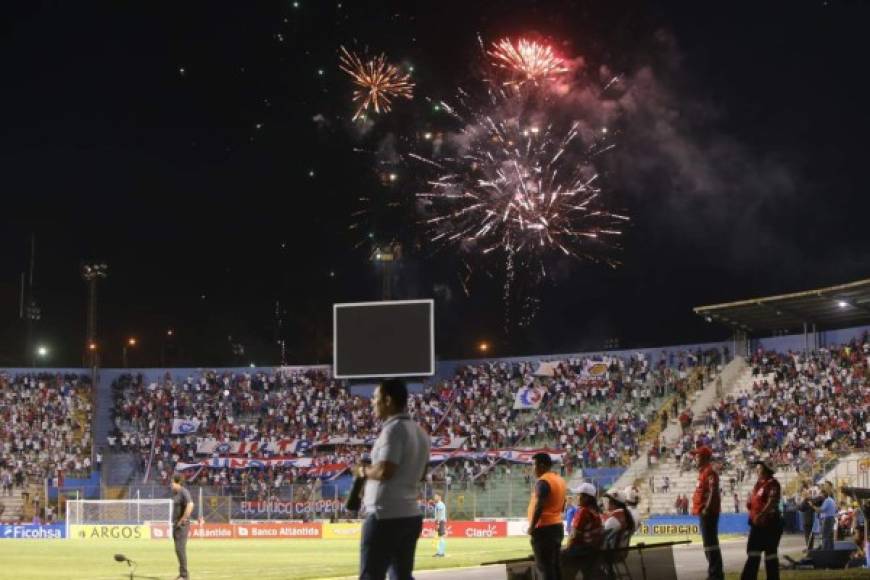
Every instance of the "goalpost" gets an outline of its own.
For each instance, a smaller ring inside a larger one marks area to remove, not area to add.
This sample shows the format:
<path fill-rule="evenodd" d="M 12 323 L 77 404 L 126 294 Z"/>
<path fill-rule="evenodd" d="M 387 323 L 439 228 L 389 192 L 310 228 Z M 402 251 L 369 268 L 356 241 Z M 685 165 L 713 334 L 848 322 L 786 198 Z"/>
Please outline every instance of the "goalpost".
<path fill-rule="evenodd" d="M 166 499 L 92 500 L 81 499 L 66 501 L 66 515 L 67 537 L 69 537 L 69 525 L 142 525 L 150 523 L 159 523 L 171 525 L 172 513 L 172 499 Z"/>

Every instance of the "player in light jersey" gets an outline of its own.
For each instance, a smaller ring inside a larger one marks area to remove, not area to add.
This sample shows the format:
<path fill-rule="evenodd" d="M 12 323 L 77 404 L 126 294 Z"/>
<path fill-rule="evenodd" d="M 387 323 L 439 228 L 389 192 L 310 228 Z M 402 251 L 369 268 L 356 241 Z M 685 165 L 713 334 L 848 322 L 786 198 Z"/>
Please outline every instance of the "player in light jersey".
<path fill-rule="evenodd" d="M 433 500 L 435 501 L 434 510 L 434 518 L 437 529 L 438 540 L 437 541 L 437 548 L 434 557 L 444 557 L 446 554 L 446 535 L 447 517 L 446 506 L 439 494 L 433 494 Z"/>

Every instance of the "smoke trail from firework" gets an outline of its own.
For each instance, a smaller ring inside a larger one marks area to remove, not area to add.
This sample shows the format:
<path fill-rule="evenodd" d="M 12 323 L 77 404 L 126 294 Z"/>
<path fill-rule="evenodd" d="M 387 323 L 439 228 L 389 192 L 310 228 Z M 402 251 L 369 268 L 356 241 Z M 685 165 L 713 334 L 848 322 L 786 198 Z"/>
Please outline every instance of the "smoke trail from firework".
<path fill-rule="evenodd" d="M 550 46 L 534 41 L 521 38 L 517 41 L 513 41 L 508 37 L 493 43 L 491 48 L 487 53 L 491 58 L 494 65 L 509 72 L 511 78 L 503 83 L 507 85 L 513 85 L 518 87 L 528 82 L 536 84 L 552 78 L 569 70 L 562 58 L 556 55 Z"/>
<path fill-rule="evenodd" d="M 376 113 L 387 112 L 391 111 L 392 101 L 397 98 L 412 99 L 414 83 L 410 80 L 410 76 L 394 65 L 388 63 L 383 53 L 371 59 L 364 61 L 357 54 L 340 47 L 341 52 L 339 68 L 351 77 L 356 88 L 353 95 L 353 100 L 357 106 L 353 119 L 355 120 L 371 109 Z"/>

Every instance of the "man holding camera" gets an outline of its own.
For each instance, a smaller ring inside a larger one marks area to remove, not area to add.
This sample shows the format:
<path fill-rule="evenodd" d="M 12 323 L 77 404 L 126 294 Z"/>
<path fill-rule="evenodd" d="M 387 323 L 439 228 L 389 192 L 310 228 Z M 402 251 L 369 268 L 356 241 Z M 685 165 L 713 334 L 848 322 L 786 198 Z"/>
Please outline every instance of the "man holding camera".
<path fill-rule="evenodd" d="M 360 562 L 360 580 L 383 580 L 389 569 L 394 580 L 411 580 L 416 546 L 422 530 L 423 519 L 418 502 L 418 484 L 424 479 L 430 451 L 430 438 L 410 417 L 406 409 L 408 394 L 405 382 L 397 378 L 383 381 L 375 390 L 372 403 L 375 416 L 385 422 L 371 452 L 371 465 L 358 465 L 355 471 L 357 477 L 365 478 L 363 504 L 366 515 L 362 531 Z"/>

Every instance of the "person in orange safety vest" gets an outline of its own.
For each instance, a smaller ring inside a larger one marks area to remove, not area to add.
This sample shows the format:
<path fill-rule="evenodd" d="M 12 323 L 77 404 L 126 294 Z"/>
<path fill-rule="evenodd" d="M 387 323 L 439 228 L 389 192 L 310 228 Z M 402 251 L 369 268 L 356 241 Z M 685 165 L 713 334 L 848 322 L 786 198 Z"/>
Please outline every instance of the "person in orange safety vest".
<path fill-rule="evenodd" d="M 566 483 L 560 476 L 550 471 L 553 464 L 551 456 L 547 453 L 537 453 L 532 457 L 537 480 L 528 507 L 529 533 L 537 569 L 544 580 L 561 580 L 560 567 L 560 549 L 564 535 L 563 518 L 566 502 Z"/>

